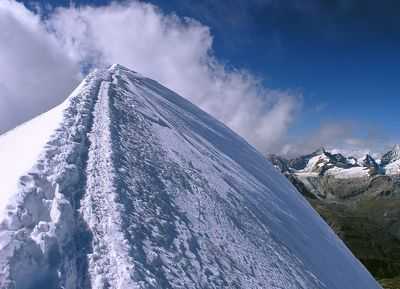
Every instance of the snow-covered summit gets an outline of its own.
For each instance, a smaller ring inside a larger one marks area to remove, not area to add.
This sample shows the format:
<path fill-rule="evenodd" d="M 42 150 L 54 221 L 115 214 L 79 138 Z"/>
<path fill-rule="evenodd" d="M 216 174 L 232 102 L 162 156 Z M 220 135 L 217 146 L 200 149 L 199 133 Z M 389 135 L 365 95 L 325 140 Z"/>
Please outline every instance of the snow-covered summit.
<path fill-rule="evenodd" d="M 369 168 L 379 169 L 379 166 L 375 159 L 369 154 L 367 154 L 361 161 L 362 166 Z"/>
<path fill-rule="evenodd" d="M 383 155 L 381 159 L 381 166 L 382 164 L 384 170 L 387 175 L 400 175 L 400 144 L 395 144 L 392 149 Z"/>
<path fill-rule="evenodd" d="M 0 146 L 9 152 L 0 155 L 1 166 L 7 167 L 12 161 L 24 164 L 10 176 L 1 193 L 8 196 L 0 228 L 0 288 L 14 289 L 43 288 L 256 288 L 351 289 L 380 288 L 373 278 L 295 189 L 264 157 L 228 128 L 186 100 L 156 82 L 118 65 L 114 65 L 109 69 L 96 71 L 88 76 L 63 105 L 0 137 Z M 18 154 L 19 149 L 27 150 L 31 142 L 38 146 L 33 155 Z M 27 131 L 38 129 L 50 121 L 46 133 L 25 135 Z"/>
<path fill-rule="evenodd" d="M 277 155 L 267 156 L 279 170 L 284 173 L 304 174 L 306 177 L 313 173 L 317 176 L 322 176 L 326 173 L 332 176 L 344 176 L 354 178 L 372 177 L 378 174 L 381 175 L 387 175 L 400 176 L 400 145 L 395 145 L 391 150 L 384 154 L 381 159 L 376 159 L 371 155 L 367 153 L 362 157 L 358 159 L 352 156 L 347 156 L 337 152 L 335 153 L 336 150 L 330 151 L 321 148 L 312 153 L 291 159 L 284 158 Z"/>
<path fill-rule="evenodd" d="M 381 163 L 382 165 L 386 165 L 390 163 L 400 160 L 400 144 L 395 144 L 392 149 L 383 155 L 381 159 Z"/>
<path fill-rule="evenodd" d="M 394 162 L 400 160 L 400 146 L 399 144 L 395 144 L 392 149 L 383 155 L 381 160 L 381 164 L 384 165 L 384 166 Z"/>

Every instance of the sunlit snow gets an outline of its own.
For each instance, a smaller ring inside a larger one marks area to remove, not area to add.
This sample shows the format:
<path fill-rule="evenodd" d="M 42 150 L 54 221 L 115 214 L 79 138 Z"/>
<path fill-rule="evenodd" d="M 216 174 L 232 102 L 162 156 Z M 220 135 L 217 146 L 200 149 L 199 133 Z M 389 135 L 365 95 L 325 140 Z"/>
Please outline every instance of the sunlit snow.
<path fill-rule="evenodd" d="M 219 122 L 183 98 L 159 84 L 118 65 L 114 65 L 110 69 L 97 71 L 89 75 L 68 101 L 63 114 L 60 107 L 3 137 L 3 159 L 10 163 L 18 162 L 5 186 L 7 192 L 14 192 L 17 178 L 22 175 L 14 200 L 7 209 L 7 217 L 0 225 L 0 288 L 30 288 L 163 289 L 193 288 L 228 289 L 379 289 L 379 285 L 291 184 L 258 152 L 239 136 Z M 33 133 L 43 126 L 47 128 L 39 133 Z M 18 154 L 21 148 L 29 153 Z M 36 150 L 28 150 L 33 143 Z"/>
<path fill-rule="evenodd" d="M 63 112 L 69 103 L 69 99 L 79 92 L 81 86 L 79 86 L 66 101 L 49 111 L 35 118 L 0 136 L 0 174 L 1 178 L 0 185 L 0 222 L 4 215 L 4 210 L 7 205 L 17 193 L 18 190 L 19 178 L 29 171 L 38 160 L 51 136 L 60 125 L 63 119 Z"/>

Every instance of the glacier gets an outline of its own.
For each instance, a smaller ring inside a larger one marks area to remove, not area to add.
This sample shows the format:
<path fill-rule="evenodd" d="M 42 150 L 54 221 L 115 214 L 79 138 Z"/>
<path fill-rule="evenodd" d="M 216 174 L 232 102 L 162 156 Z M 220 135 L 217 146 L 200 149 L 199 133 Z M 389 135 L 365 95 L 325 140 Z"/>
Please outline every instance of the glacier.
<path fill-rule="evenodd" d="M 0 137 L 0 288 L 14 289 L 55 288 L 73 289 L 78 288 L 181 288 L 350 289 L 381 288 L 369 273 L 282 174 L 278 172 L 266 158 L 230 129 L 186 100 L 160 84 L 120 65 L 114 65 L 109 68 L 96 70 L 89 75 L 63 104 Z"/>

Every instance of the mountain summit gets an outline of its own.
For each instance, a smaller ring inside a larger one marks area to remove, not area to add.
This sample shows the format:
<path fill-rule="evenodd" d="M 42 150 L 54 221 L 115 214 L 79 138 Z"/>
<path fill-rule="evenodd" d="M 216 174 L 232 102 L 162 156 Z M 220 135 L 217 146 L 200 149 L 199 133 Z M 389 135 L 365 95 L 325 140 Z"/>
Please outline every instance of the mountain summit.
<path fill-rule="evenodd" d="M 0 162 L 8 176 L 0 184 L 1 193 L 8 196 L 7 206 L 3 206 L 0 230 L 0 287 L 9 289 L 54 288 L 74 289 L 79 288 L 220 288 L 351 289 L 380 288 L 373 278 L 289 182 L 264 157 L 228 128 L 186 100 L 156 82 L 118 65 L 114 65 L 109 69 L 92 72 L 62 105 L 0 137 L 0 148 L 8 148 L 8 154 L 1 154 Z"/>
<path fill-rule="evenodd" d="M 394 162 L 400 160 L 400 146 L 399 144 L 395 144 L 392 149 L 388 152 L 382 156 L 382 160 L 381 161 L 382 165 L 386 165 Z"/>

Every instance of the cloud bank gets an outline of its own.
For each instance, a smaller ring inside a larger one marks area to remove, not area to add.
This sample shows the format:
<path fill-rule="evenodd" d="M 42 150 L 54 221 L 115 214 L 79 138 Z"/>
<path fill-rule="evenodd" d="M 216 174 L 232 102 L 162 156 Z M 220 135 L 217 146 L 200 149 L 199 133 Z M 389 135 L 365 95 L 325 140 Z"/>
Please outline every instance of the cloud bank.
<path fill-rule="evenodd" d="M 6 0 L 0 3 L 0 85 L 0 133 L 59 103 L 71 91 L 77 80 L 79 66 L 102 66 L 114 63 L 119 63 L 158 81 L 189 99 L 236 131 L 264 152 L 277 150 L 301 104 L 300 97 L 287 91 L 271 90 L 262 85 L 260 80 L 249 72 L 227 67 L 213 55 L 212 45 L 213 41 L 209 28 L 192 19 L 165 14 L 153 5 L 132 1 L 123 4 L 113 3 L 107 6 L 97 7 L 73 7 L 58 9 L 46 17 L 46 23 L 41 22 L 40 17 L 16 2 Z"/>
<path fill-rule="evenodd" d="M 110 6 L 94 8 L 93 7 L 60 9 L 52 16 L 49 23 L 74 57 L 85 60 L 89 59 L 97 65 L 113 63 L 120 63 L 156 80 L 184 96 L 226 124 L 262 150 L 274 149 L 285 134 L 293 119 L 294 112 L 298 109 L 299 102 L 296 97 L 287 92 L 267 89 L 249 72 L 227 68 L 213 56 L 212 45 L 213 40 L 209 28 L 192 19 L 178 17 L 174 15 L 166 15 L 154 6 L 136 2 L 130 2 L 126 4 L 111 4 Z"/>
<path fill-rule="evenodd" d="M 67 56 L 54 36 L 48 33 L 38 17 L 26 9 L 23 5 L 13 1 L 3 0 L 0 4 L 0 128 L 0 134 L 31 118 L 57 104 L 66 96 L 77 83 L 79 75 L 79 66 Z"/>

